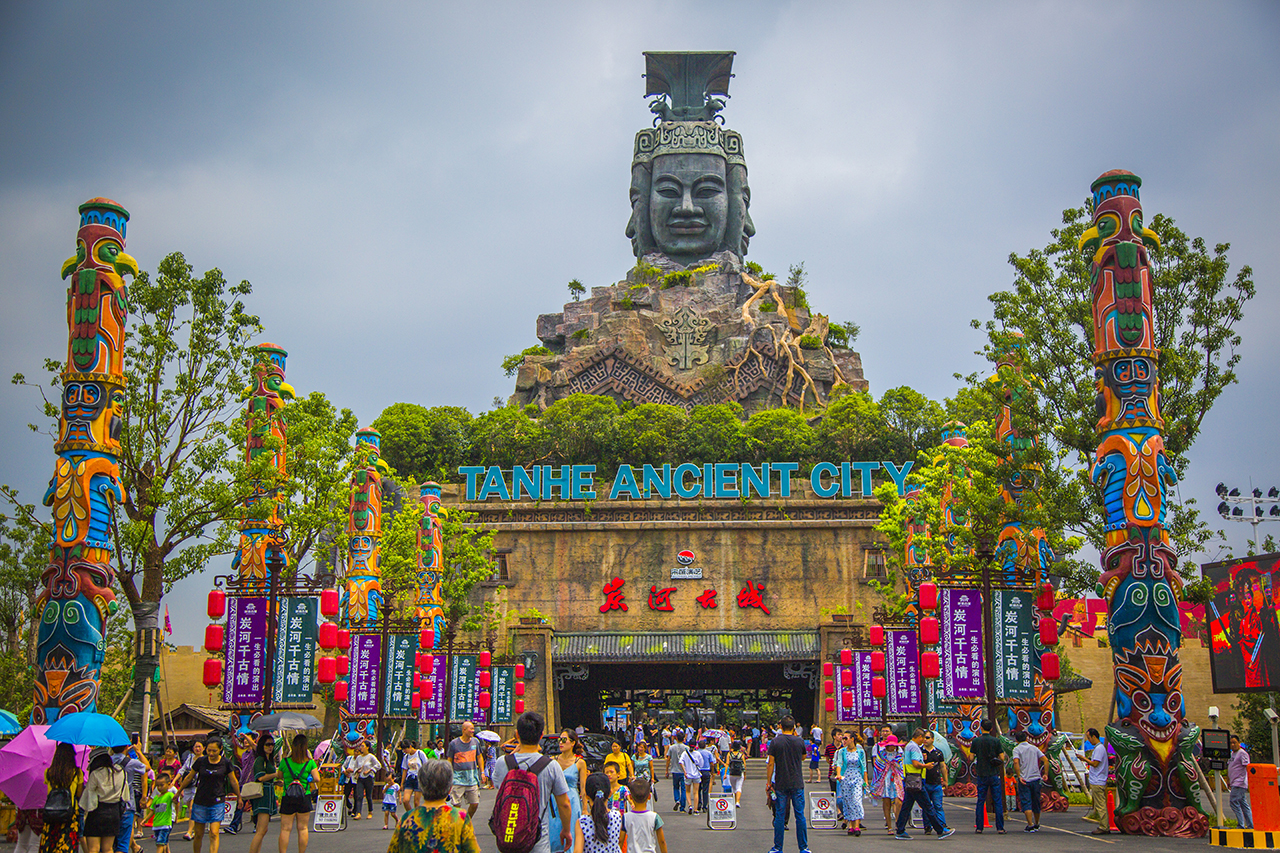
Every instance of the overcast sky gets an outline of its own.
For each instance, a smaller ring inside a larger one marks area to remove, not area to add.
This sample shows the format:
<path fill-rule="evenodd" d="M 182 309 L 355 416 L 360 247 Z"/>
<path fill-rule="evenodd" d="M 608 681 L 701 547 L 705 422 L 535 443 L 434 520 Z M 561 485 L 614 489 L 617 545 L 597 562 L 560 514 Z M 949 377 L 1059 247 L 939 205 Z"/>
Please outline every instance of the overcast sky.
<path fill-rule="evenodd" d="M 169 252 L 181 249 L 199 273 L 214 266 L 255 286 L 248 306 L 289 354 L 288 379 L 301 393 L 319 389 L 367 423 L 391 402 L 462 405 L 478 413 L 513 390 L 498 366 L 503 356 L 535 343 L 535 316 L 560 309 L 571 277 L 596 287 L 619 280 L 633 262 L 625 230 L 632 136 L 651 120 L 643 96 L 643 50 L 736 50 L 735 77 L 724 117 L 744 138 L 757 234 L 748 257 L 779 273 L 804 260 L 814 309 L 863 326 L 858 346 L 873 393 L 906 383 L 935 398 L 954 393 L 953 373 L 977 370 L 981 338 L 966 321 L 990 317 L 986 295 L 1012 282 L 1007 255 L 1044 245 L 1063 208 L 1079 205 L 1101 171 L 1124 167 L 1142 176 L 1145 214 L 1165 213 L 1189 234 L 1232 244 L 1231 260 L 1253 266 L 1259 296 L 1248 306 L 1240 378 L 1207 419 L 1181 492 L 1214 513 L 1213 484 L 1280 486 L 1277 399 L 1280 151 L 1280 5 L 1273 3 L 758 3 L 708 3 L 5 3 L 0 10 L 0 221 L 13 252 L 0 269 L 0 373 L 38 376 L 43 359 L 66 355 L 62 261 L 73 253 L 78 204 L 93 196 L 112 197 L 131 211 L 127 250 L 149 271 Z M 39 412 L 33 391 L 0 385 L 1 478 L 37 504 L 54 464 L 50 440 L 24 428 Z M 198 642 L 206 577 L 179 586 L 192 605 L 173 608 L 178 642 Z M 1250 526 L 1230 525 L 1229 537 L 1239 550 Z"/>

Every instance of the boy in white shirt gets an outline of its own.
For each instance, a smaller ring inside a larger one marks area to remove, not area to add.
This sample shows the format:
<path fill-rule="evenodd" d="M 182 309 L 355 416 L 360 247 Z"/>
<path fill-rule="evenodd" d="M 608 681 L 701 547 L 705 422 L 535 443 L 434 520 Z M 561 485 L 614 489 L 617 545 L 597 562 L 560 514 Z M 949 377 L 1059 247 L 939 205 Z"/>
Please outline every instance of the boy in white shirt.
<path fill-rule="evenodd" d="M 382 809 L 384 816 L 384 830 L 389 829 L 389 820 L 394 820 L 398 823 L 397 807 L 398 803 L 398 793 L 401 787 L 392 780 L 388 780 L 384 787 L 382 798 Z"/>
<path fill-rule="evenodd" d="M 662 817 L 649 809 L 649 801 L 651 793 L 651 785 L 648 779 L 634 779 L 629 786 L 631 810 L 624 815 L 624 828 L 626 835 L 628 853 L 667 853 Z"/>

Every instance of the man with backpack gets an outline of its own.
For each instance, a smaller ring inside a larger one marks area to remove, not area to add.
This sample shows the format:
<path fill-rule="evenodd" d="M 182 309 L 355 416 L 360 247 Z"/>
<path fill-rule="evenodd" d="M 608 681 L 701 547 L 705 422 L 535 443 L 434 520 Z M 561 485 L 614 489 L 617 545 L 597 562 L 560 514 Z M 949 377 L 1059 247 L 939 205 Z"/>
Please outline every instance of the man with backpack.
<path fill-rule="evenodd" d="M 568 785 L 562 767 L 550 757 L 541 755 L 540 744 L 545 725 L 544 717 L 532 711 L 521 714 L 515 723 L 519 744 L 514 753 L 505 756 L 496 763 L 492 780 L 497 790 L 494 810 L 489 823 L 495 835 L 499 853 L 550 853 L 551 831 L 559 832 L 561 849 L 571 850 L 574 845 Z M 553 797 L 556 801 L 560 826 L 552 828 L 550 804 Z"/>

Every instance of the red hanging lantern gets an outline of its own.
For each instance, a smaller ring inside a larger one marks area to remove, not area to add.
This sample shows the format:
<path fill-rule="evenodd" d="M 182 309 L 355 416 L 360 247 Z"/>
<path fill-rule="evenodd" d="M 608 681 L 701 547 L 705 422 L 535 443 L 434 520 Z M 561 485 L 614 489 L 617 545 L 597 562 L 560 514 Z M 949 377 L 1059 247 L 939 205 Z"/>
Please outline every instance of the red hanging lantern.
<path fill-rule="evenodd" d="M 871 670 L 874 672 L 884 672 L 885 668 L 885 654 L 881 651 L 873 651 L 871 654 Z"/>
<path fill-rule="evenodd" d="M 420 631 L 419 638 L 420 648 L 428 651 L 432 650 L 434 646 L 434 630 L 431 628 L 424 628 Z"/>
<path fill-rule="evenodd" d="M 487 669 L 480 671 L 478 680 L 481 690 L 486 690 L 490 687 L 491 679 L 490 673 Z"/>
<path fill-rule="evenodd" d="M 432 699 L 433 693 L 433 682 L 429 680 L 425 679 L 421 682 L 421 686 L 419 691 L 422 698 L 428 701 Z"/>
<path fill-rule="evenodd" d="M 434 669 L 434 656 L 429 653 L 421 653 L 418 658 L 418 666 L 419 670 L 425 673 L 431 673 Z"/>
<path fill-rule="evenodd" d="M 216 620 L 221 619 L 225 613 L 225 593 L 215 588 L 208 593 L 207 604 L 207 614 L 211 620 Z"/>
<path fill-rule="evenodd" d="M 348 674 L 350 662 L 349 656 L 345 654 L 342 654 L 335 657 L 337 674 L 344 677 Z"/>
<path fill-rule="evenodd" d="M 1052 617 L 1045 617 L 1040 620 L 1039 629 L 1040 642 L 1046 648 L 1051 648 L 1056 645 L 1058 641 L 1057 624 Z"/>
<path fill-rule="evenodd" d="M 823 661 L 823 675 L 828 678 L 832 677 L 834 673 L 834 667 L 832 661 Z"/>
<path fill-rule="evenodd" d="M 937 607 L 938 599 L 938 589 L 936 584 L 929 581 L 925 581 L 920 584 L 918 594 L 920 607 L 924 610 L 931 611 Z"/>
<path fill-rule="evenodd" d="M 223 651 L 224 645 L 224 627 L 217 623 L 206 626 L 204 646 L 205 650 L 211 653 L 219 653 Z"/>
<path fill-rule="evenodd" d="M 884 628 L 880 625 L 872 625 L 869 630 L 870 640 L 870 644 L 873 646 L 880 646 L 884 644 Z"/>
<path fill-rule="evenodd" d="M 852 663 L 852 650 L 845 648 L 840 651 L 840 662 L 842 666 L 850 666 Z"/>
<path fill-rule="evenodd" d="M 824 699 L 824 705 L 826 712 L 830 713 L 835 711 L 835 701 L 834 697 L 829 696 Z"/>
<path fill-rule="evenodd" d="M 336 661 L 333 657 L 320 657 L 317 664 L 317 679 L 320 684 L 325 685 L 332 684 L 336 679 Z"/>
<path fill-rule="evenodd" d="M 521 697 L 525 695 L 525 682 L 516 682 L 514 686 L 514 696 Z"/>
<path fill-rule="evenodd" d="M 1060 663 L 1058 653 L 1047 652 L 1041 655 L 1041 673 L 1043 678 L 1048 681 L 1057 681 L 1060 677 Z"/>
<path fill-rule="evenodd" d="M 478 704 L 481 709 L 488 710 L 491 705 L 491 694 L 487 691 L 481 691 L 478 695 Z"/>
<path fill-rule="evenodd" d="M 875 676 L 872 680 L 872 694 L 874 698 L 881 699 L 886 696 L 886 683 L 884 678 L 880 676 Z"/>
<path fill-rule="evenodd" d="M 921 617 L 919 624 L 920 628 L 920 639 L 923 644 L 930 645 L 938 644 L 940 635 L 939 621 L 936 617 L 930 616 Z"/>
<path fill-rule="evenodd" d="M 320 611 L 322 616 L 328 618 L 338 615 L 340 611 L 340 599 L 339 592 L 335 589 L 326 589 L 321 592 L 320 601 Z"/>
<path fill-rule="evenodd" d="M 491 653 L 487 651 L 483 651 L 479 653 L 478 666 L 482 669 L 488 669 L 491 665 Z"/>
<path fill-rule="evenodd" d="M 411 706 L 415 711 L 420 708 L 422 699 L 420 694 L 418 691 L 414 691 L 411 696 Z"/>
<path fill-rule="evenodd" d="M 336 703 L 345 703 L 348 698 L 348 683 L 345 681 L 336 681 L 333 686 L 333 697 Z"/>
<path fill-rule="evenodd" d="M 1051 583 L 1046 582 L 1042 584 L 1036 599 L 1036 608 L 1043 611 L 1052 611 L 1055 605 L 1055 592 Z"/>
<path fill-rule="evenodd" d="M 320 648 L 327 651 L 335 648 L 337 641 L 337 635 L 338 629 L 336 625 L 330 622 L 322 622 L 319 627 L 318 641 Z"/>
<path fill-rule="evenodd" d="M 414 671 L 412 679 L 412 686 L 415 691 L 419 690 L 421 686 L 422 679 L 420 674 Z"/>
<path fill-rule="evenodd" d="M 345 650 L 350 647 L 350 631 L 347 629 L 338 629 L 336 637 L 336 647 L 340 649 Z"/>
<path fill-rule="evenodd" d="M 922 652 L 921 659 L 921 667 L 924 678 L 929 679 L 934 679 L 940 677 L 940 660 L 937 652 L 930 651 Z"/>
<path fill-rule="evenodd" d="M 515 714 L 519 715 L 524 713 L 525 704 L 523 699 L 514 699 L 514 710 Z"/>
<path fill-rule="evenodd" d="M 210 689 L 215 687 L 222 682 L 222 663 L 221 659 L 211 658 L 204 661 L 203 668 L 202 679 L 205 686 Z"/>
<path fill-rule="evenodd" d="M 823 684 L 823 692 L 827 695 L 833 695 L 835 691 L 834 681 L 830 679 L 826 679 Z"/>
<path fill-rule="evenodd" d="M 517 679 L 525 679 L 525 667 L 523 663 L 516 663 L 514 670 L 514 677 Z"/>

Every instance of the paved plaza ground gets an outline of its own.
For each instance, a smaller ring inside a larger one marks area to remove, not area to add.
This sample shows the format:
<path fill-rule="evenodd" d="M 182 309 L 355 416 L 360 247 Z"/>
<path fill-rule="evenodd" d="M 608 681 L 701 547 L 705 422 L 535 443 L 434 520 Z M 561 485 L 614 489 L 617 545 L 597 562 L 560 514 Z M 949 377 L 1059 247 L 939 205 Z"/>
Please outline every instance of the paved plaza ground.
<path fill-rule="evenodd" d="M 993 828 L 980 835 L 974 835 L 972 801 L 948 800 L 946 804 L 947 821 L 959 831 L 943 842 L 912 829 L 913 841 L 897 841 L 886 834 L 882 824 L 866 821 L 869 830 L 857 839 L 836 830 L 810 830 L 810 849 L 815 853 L 855 853 L 863 851 L 926 847 L 940 843 L 950 850 L 1071 851 L 1149 851 L 1154 852 L 1199 850 L 1208 846 L 1204 839 L 1152 839 L 1118 835 L 1090 836 L 1093 825 L 1080 819 L 1087 807 L 1074 805 L 1068 813 L 1044 814 L 1039 834 L 1022 833 L 1024 822 L 1020 816 L 1007 823 L 1008 834 L 999 837 Z M 671 813 L 670 784 L 664 780 L 659 806 L 664 819 L 669 853 L 767 853 L 772 844 L 772 827 L 761 784 L 755 780 L 756 788 L 749 793 L 744 790 L 744 804 L 735 830 L 709 831 L 704 817 Z M 310 833 L 309 853 L 383 853 L 393 833 L 381 830 L 382 814 L 376 810 L 374 821 L 353 821 L 340 833 Z M 497 853 L 486 823 L 493 804 L 493 791 L 484 791 L 477 816 L 477 836 L 484 853 Z M 220 853 L 247 853 L 252 834 L 242 831 L 239 835 L 222 837 Z M 276 853 L 279 823 L 274 818 L 261 853 Z M 191 845 L 174 833 L 171 853 L 191 853 Z M 796 853 L 794 824 L 784 844 L 785 853 Z M 144 853 L 154 853 L 154 843 L 144 843 Z M 13 850 L 12 845 L 0 845 L 0 853 Z M 297 853 L 296 838 L 290 846 L 290 853 Z"/>

